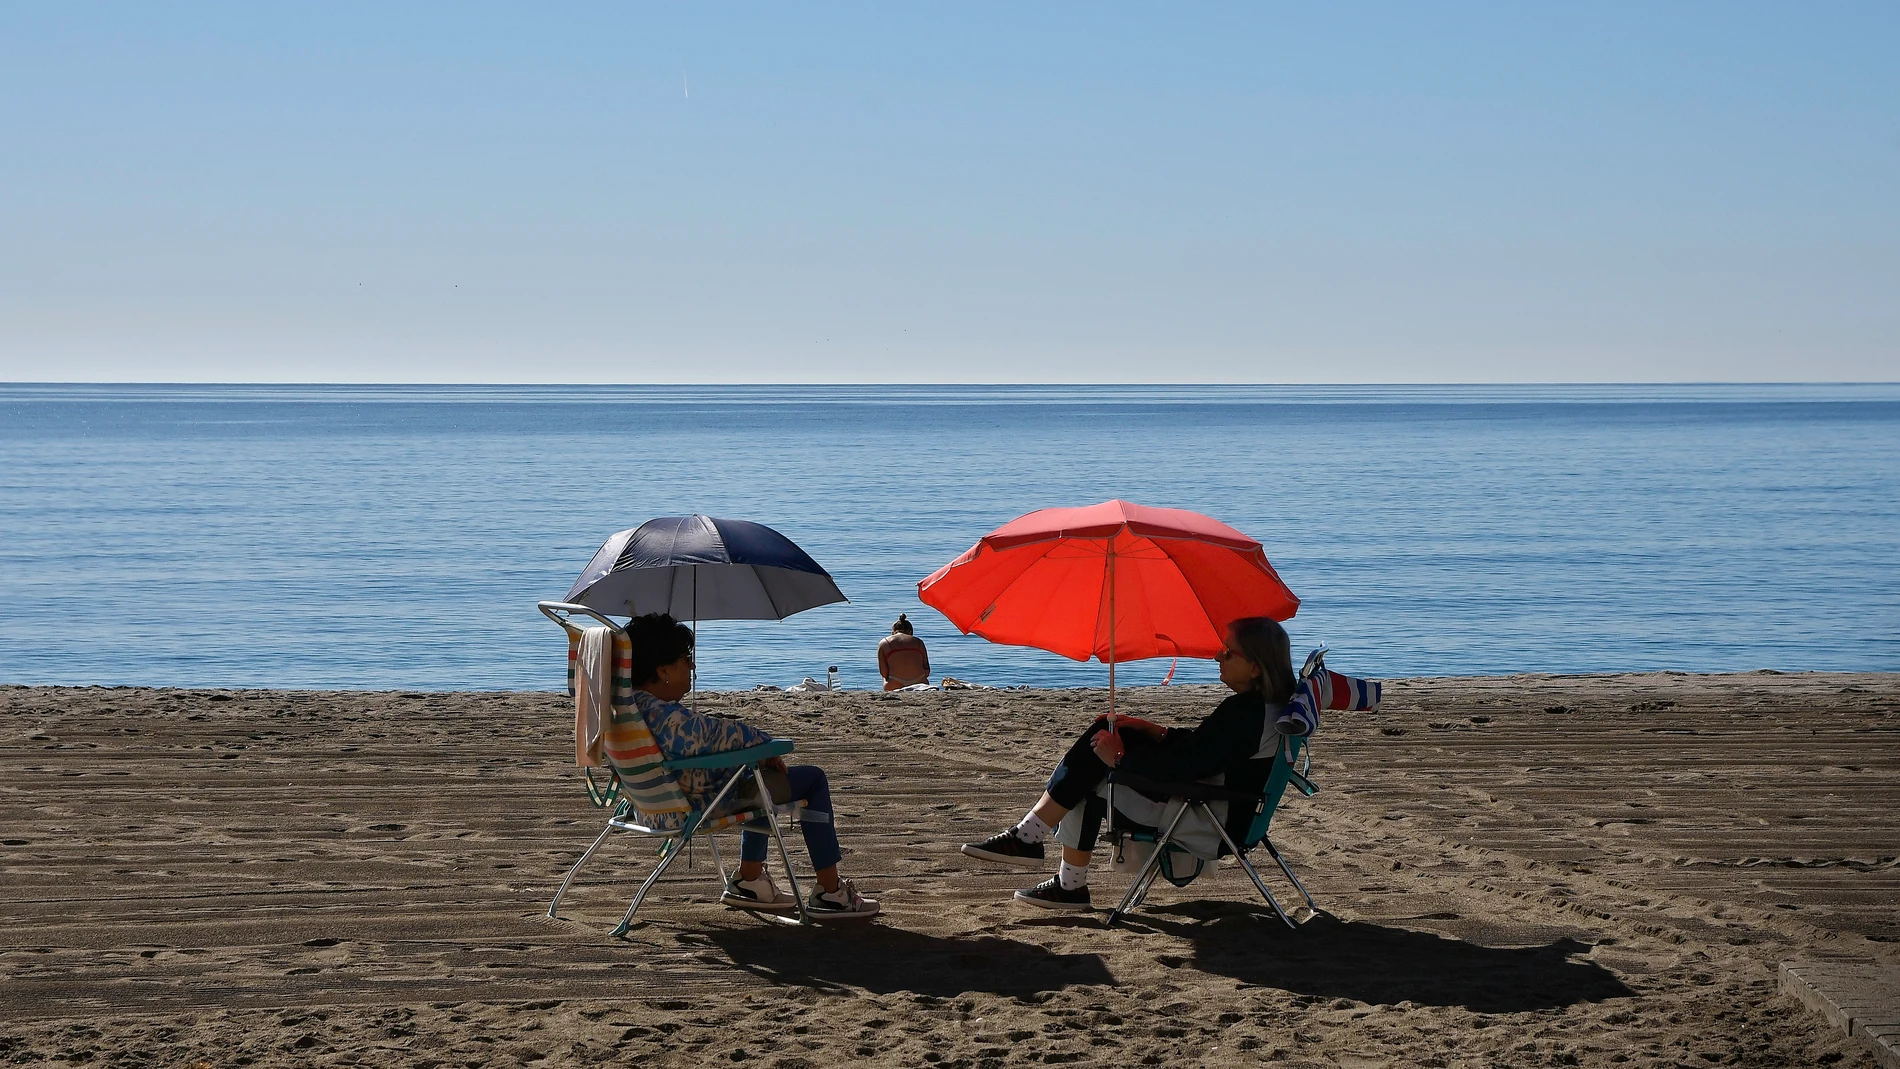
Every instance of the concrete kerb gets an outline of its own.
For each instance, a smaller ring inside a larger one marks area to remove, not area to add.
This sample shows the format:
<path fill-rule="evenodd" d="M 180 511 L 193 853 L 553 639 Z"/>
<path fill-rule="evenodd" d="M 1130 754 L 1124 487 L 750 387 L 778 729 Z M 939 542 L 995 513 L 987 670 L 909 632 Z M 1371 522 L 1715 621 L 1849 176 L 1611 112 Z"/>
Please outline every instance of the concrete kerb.
<path fill-rule="evenodd" d="M 1900 968 L 1867 961 L 1788 961 L 1779 967 L 1779 988 L 1824 1017 L 1830 1024 L 1864 1043 L 1884 1069 L 1900 1069 Z"/>

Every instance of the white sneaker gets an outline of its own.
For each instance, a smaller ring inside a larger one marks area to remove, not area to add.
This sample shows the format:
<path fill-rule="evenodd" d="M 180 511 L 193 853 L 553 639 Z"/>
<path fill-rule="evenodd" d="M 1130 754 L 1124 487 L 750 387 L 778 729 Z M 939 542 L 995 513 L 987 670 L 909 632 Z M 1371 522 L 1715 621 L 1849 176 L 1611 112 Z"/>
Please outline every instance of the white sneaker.
<path fill-rule="evenodd" d="M 728 884 L 720 900 L 725 905 L 742 909 L 778 912 L 795 911 L 797 907 L 796 898 L 777 889 L 768 873 L 763 873 L 758 879 L 748 881 L 739 879 L 735 876 Z"/>
<path fill-rule="evenodd" d="M 881 908 L 877 900 L 865 898 L 856 891 L 852 880 L 841 880 L 837 891 L 826 892 L 821 889 L 814 890 L 807 903 L 807 912 L 813 916 L 865 918 L 877 915 Z"/>

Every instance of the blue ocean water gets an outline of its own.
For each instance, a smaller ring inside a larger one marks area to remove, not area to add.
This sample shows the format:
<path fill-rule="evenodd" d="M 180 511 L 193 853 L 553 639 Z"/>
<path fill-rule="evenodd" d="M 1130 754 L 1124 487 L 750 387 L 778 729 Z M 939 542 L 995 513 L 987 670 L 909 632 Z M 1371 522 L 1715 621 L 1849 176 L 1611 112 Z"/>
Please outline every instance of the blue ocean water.
<path fill-rule="evenodd" d="M 1900 386 L 1168 387 L 515 387 L 25 385 L 0 385 L 0 682 L 423 689 L 559 688 L 565 640 L 533 604 L 562 594 L 605 536 L 654 516 L 697 512 L 762 521 L 790 536 L 830 569 L 852 601 L 773 623 L 704 624 L 700 682 L 716 689 L 792 683 L 836 663 L 847 687 L 876 686 L 874 645 L 900 610 L 911 614 L 939 672 L 991 684 L 1100 685 L 1106 668 L 961 636 L 915 597 L 915 583 L 998 524 L 1034 508 L 1119 498 L 1204 511 L 1256 537 L 1304 605 L 1289 627 L 1297 647 L 1329 641 L 1336 668 L 1376 676 L 1657 669 L 1900 669 Z M 1168 661 L 1123 665 L 1124 683 L 1158 683 Z M 1212 681 L 1209 662 L 1182 662 L 1176 681 Z"/>

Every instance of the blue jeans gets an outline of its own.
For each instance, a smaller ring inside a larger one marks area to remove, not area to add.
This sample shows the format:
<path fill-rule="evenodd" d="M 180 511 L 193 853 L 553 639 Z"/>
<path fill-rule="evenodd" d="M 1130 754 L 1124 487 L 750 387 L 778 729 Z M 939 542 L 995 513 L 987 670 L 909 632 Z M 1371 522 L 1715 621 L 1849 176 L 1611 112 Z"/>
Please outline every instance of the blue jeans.
<path fill-rule="evenodd" d="M 821 870 L 837 865 L 842 856 L 832 818 L 832 808 L 826 775 L 820 767 L 811 765 L 793 765 L 786 770 L 793 801 L 806 801 L 800 826 L 814 869 Z M 741 861 L 762 862 L 767 859 L 770 836 L 768 832 L 743 830 L 741 836 Z"/>

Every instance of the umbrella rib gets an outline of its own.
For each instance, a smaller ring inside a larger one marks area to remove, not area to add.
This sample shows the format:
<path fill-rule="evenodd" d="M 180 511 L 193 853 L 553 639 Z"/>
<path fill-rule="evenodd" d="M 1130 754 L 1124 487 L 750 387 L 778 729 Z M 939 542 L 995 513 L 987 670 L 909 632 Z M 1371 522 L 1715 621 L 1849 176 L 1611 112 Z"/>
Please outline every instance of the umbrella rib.
<path fill-rule="evenodd" d="M 760 571 L 760 566 L 752 562 L 741 562 L 734 559 L 722 532 L 714 518 L 707 516 L 704 520 L 706 528 L 710 530 L 720 555 L 729 566 L 744 563 L 752 577 L 772 608 L 775 618 L 781 621 L 786 617 L 783 610 Z"/>
<path fill-rule="evenodd" d="M 758 566 L 754 565 L 751 569 L 754 576 L 778 620 L 783 621 L 786 615 L 774 594 L 770 585 L 765 582 L 764 576 L 760 574 Z"/>
<path fill-rule="evenodd" d="M 1028 562 L 1021 568 L 989 598 L 988 606 L 993 606 L 1037 563 L 1048 556 L 1059 543 L 1052 541 L 1045 546 Z M 983 612 L 979 611 L 970 628 L 965 629 L 959 623 L 959 627 L 965 634 L 974 633 L 976 626 L 983 622 Z"/>
<path fill-rule="evenodd" d="M 676 524 L 669 533 L 669 541 L 666 552 L 665 565 L 671 567 L 674 563 L 678 553 L 678 545 L 681 537 L 680 526 Z"/>
<path fill-rule="evenodd" d="M 1185 544 L 1194 540 L 1181 538 L 1172 538 L 1164 540 L 1158 538 L 1151 541 L 1158 547 L 1179 570 L 1181 561 L 1171 550 L 1171 544 Z M 1210 630 L 1219 635 L 1222 631 L 1223 625 L 1214 621 L 1204 598 L 1196 597 L 1194 604 L 1208 624 Z M 1179 650 L 1178 642 L 1170 636 L 1169 640 Z"/>

